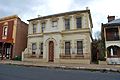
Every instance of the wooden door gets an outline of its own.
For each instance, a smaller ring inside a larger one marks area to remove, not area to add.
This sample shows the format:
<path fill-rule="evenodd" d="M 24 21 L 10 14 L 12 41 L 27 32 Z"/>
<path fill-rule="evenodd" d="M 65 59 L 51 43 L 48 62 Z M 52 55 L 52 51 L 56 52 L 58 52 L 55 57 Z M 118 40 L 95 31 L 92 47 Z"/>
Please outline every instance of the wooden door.
<path fill-rule="evenodd" d="M 53 41 L 50 41 L 49 44 L 49 62 L 53 62 L 54 60 L 54 45 Z"/>

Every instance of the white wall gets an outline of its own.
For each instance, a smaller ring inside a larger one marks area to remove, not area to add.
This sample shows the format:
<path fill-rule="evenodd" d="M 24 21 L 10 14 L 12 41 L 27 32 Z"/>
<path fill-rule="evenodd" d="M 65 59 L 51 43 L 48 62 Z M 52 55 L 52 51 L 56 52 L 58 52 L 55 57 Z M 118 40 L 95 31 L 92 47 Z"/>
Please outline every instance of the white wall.
<path fill-rule="evenodd" d="M 51 18 L 45 19 L 43 20 L 47 20 L 46 23 L 45 32 L 44 30 L 45 33 L 52 32 L 62 32 L 60 31 L 65 30 L 64 18 L 63 17 L 65 16 L 61 16 L 56 18 L 60 18 L 58 20 L 58 26 L 56 27 L 52 27 L 52 23 Z M 89 19 L 88 14 L 84 13 L 80 14 L 82 15 L 82 28 L 90 28 L 90 24 L 89 26 L 90 22 Z M 32 30 L 33 32 L 32 28 L 33 30 L 32 26 L 33 28 L 33 23 L 37 24 L 37 33 L 41 33 L 41 25 L 40 20 L 36 20 L 36 22 L 34 21 L 30 21 L 29 26 L 28 33 L 31 34 L 32 34 Z M 71 16 L 70 21 L 70 29 L 76 29 L 76 17 L 75 19 L 74 15 L 68 15 Z"/>
<path fill-rule="evenodd" d="M 62 42 L 67 41 L 65 40 L 70 40 L 72 44 L 72 47 L 73 49 L 76 44 L 77 39 L 78 40 L 82 40 L 83 42 L 83 53 L 85 53 L 84 55 L 88 57 L 86 58 L 89 58 L 91 54 L 91 40 L 90 33 L 86 31 L 90 30 L 91 29 L 87 29 L 83 30 L 85 29 L 78 30 L 76 27 L 76 17 L 75 19 L 74 15 L 68 15 L 71 16 L 70 21 L 70 29 L 69 31 L 67 31 L 65 31 L 65 26 L 64 19 L 63 17 L 65 16 L 60 16 L 56 18 L 60 18 L 58 20 L 58 26 L 56 27 L 52 27 L 52 23 L 51 18 L 45 19 L 43 20 L 47 20 L 46 22 L 46 26 L 44 32 L 45 33 L 41 33 L 41 25 L 40 21 L 42 20 L 38 20 L 30 21 L 29 25 L 28 34 L 28 48 L 31 43 L 37 43 L 37 48 L 39 48 L 40 41 L 41 42 L 43 42 L 43 58 L 47 63 L 48 59 L 48 52 L 49 41 L 53 41 L 54 43 L 54 59 L 59 59 L 60 55 L 60 53 L 64 53 L 63 47 L 62 49 L 61 46 Z M 88 14 L 84 13 L 80 14 L 82 15 L 82 28 L 90 28 L 89 26 L 90 22 L 88 18 Z M 32 26 L 33 28 L 33 23 L 36 23 L 37 25 L 37 34 L 33 34 L 32 31 L 33 33 Z M 73 33 L 69 33 L 72 29 Z M 67 32 L 67 34 L 61 33 L 63 32 Z M 77 33 L 74 33 L 76 32 L 77 30 Z M 71 51 L 72 53 L 72 48 Z M 76 54 L 76 49 L 75 52 Z M 40 36 L 41 35 L 43 36 Z"/>
<path fill-rule="evenodd" d="M 106 41 L 105 43 L 106 45 L 106 49 L 110 46 L 115 45 L 120 47 L 120 41 Z"/>

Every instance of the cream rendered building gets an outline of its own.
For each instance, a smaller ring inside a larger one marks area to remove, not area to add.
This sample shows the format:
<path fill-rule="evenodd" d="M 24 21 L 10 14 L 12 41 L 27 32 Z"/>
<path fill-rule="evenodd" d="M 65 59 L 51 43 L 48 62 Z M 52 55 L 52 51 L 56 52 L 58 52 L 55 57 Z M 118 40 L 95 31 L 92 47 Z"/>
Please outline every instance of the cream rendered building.
<path fill-rule="evenodd" d="M 92 38 L 91 34 L 93 25 L 92 24 L 91 14 L 89 9 L 85 9 L 87 10 L 75 11 L 69 12 L 56 14 L 52 15 L 44 16 L 33 19 L 27 20 L 29 21 L 28 38 L 28 42 L 27 47 L 23 53 L 23 61 L 43 62 L 47 62 L 62 63 L 81 63 L 90 64 L 91 60 L 91 46 Z"/>

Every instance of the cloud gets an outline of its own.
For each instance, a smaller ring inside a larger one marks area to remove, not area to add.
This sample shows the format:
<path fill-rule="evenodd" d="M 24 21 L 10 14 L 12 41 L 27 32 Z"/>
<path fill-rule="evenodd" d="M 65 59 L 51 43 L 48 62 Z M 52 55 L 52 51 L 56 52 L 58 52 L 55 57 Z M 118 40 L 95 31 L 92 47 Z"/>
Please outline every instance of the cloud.
<path fill-rule="evenodd" d="M 91 12 L 93 23 L 93 35 L 96 31 L 100 31 L 101 29 L 101 23 L 107 23 L 107 17 L 108 15 L 112 15 L 117 16 L 118 19 L 120 16 L 120 8 L 118 7 L 120 2 L 119 0 L 0 0 L 0 17 L 8 16 L 11 15 L 16 14 L 23 20 L 27 22 L 26 20 L 33 18 L 36 18 L 38 14 L 39 15 L 43 16 L 47 15 L 54 14 L 58 13 L 71 11 L 76 10 L 84 10 L 85 8 L 86 7 L 90 7 L 88 8 L 92 11 Z"/>
<path fill-rule="evenodd" d="M 32 1 L 34 0 L 29 1 L 31 0 L 11 0 L 13 1 L 9 0 L 3 0 L 5 1 L 1 1 L 0 4 L 0 13 L 1 11 L 0 17 L 2 17 L 16 14 L 22 18 L 23 20 L 24 18 L 24 21 L 28 20 L 29 18 L 33 18 L 36 16 L 36 12 L 39 11 L 33 8 L 37 6 L 39 7 L 39 5 L 43 5 L 44 1 L 40 0 Z"/>
<path fill-rule="evenodd" d="M 56 13 L 65 12 L 70 10 L 69 7 L 70 9 L 72 2 L 73 4 L 73 0 L 48 0 L 47 4 L 49 9 L 53 12 L 51 13 Z"/>
<path fill-rule="evenodd" d="M 93 1 L 88 4 L 91 10 L 93 23 L 94 27 L 93 30 L 93 34 L 94 36 L 96 32 L 101 30 L 101 23 L 107 23 L 107 16 L 110 15 L 119 16 L 119 17 L 115 17 L 118 18 L 120 17 L 120 12 L 120 10 L 118 6 L 120 2 L 119 0 L 98 0 L 100 1 L 97 0 L 95 1 Z"/>

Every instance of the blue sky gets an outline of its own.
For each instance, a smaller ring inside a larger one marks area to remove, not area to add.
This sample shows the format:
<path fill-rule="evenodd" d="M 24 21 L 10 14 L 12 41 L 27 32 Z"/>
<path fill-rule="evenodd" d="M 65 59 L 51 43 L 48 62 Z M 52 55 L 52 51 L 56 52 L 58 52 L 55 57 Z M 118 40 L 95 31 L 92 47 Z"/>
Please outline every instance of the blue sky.
<path fill-rule="evenodd" d="M 94 34 L 98 31 L 100 31 L 101 27 L 101 23 L 107 23 L 107 16 L 109 15 L 116 16 L 116 18 L 120 18 L 120 7 L 119 9 L 120 0 L 0 0 L 0 17 L 8 16 L 16 14 L 24 21 L 27 22 L 28 19 L 35 18 L 39 15 L 43 16 L 57 13 L 66 12 L 76 10 L 83 10 L 87 8 L 85 7 L 89 7 L 89 8 L 91 11 L 93 23 L 93 34 Z"/>

